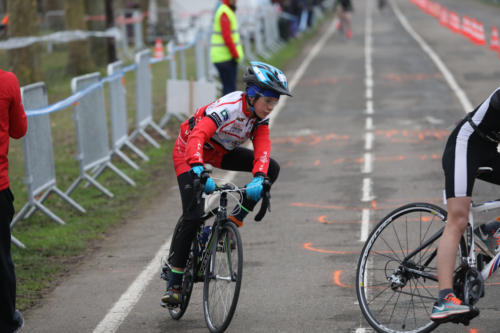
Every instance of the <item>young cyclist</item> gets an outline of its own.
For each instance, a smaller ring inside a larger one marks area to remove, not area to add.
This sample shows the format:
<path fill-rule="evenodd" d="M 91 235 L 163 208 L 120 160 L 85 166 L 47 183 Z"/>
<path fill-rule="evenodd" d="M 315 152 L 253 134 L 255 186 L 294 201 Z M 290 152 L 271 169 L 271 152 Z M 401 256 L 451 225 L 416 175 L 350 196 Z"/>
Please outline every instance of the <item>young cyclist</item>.
<path fill-rule="evenodd" d="M 172 250 L 168 259 L 172 269 L 168 281 L 167 290 L 160 302 L 164 306 L 177 306 L 181 301 L 183 273 L 189 252 L 189 248 L 201 222 L 200 218 L 204 209 L 204 202 L 194 199 L 193 180 L 201 175 L 204 169 L 203 164 L 208 163 L 220 169 L 251 172 L 254 178 L 247 186 L 246 194 L 241 207 L 237 206 L 229 217 L 237 226 L 242 226 L 244 217 L 254 208 L 261 196 L 264 177 L 269 177 L 271 184 L 275 182 L 279 173 L 279 164 L 270 157 L 271 142 L 269 136 L 269 116 L 278 102 L 281 94 L 291 96 L 285 75 L 279 69 L 261 62 L 251 62 L 244 75 L 243 79 L 246 84 L 246 92 L 235 91 L 197 110 L 195 114 L 181 125 L 180 132 L 174 146 L 173 157 L 182 203 L 181 225 L 172 240 Z M 210 193 L 216 188 L 212 179 L 208 178 L 205 185 L 205 192 Z M 254 151 L 241 147 L 248 139 L 252 140 Z"/>
<path fill-rule="evenodd" d="M 353 11 L 353 7 L 351 1 L 352 0 L 339 0 L 338 5 L 337 11 L 337 15 L 339 20 L 337 28 L 339 30 L 345 30 L 346 37 L 348 38 L 352 38 L 351 12 Z M 342 25 L 345 24 L 345 27 Z"/>
<path fill-rule="evenodd" d="M 438 264 L 439 294 L 438 299 L 432 310 L 431 319 L 440 322 L 449 321 L 471 311 L 471 307 L 465 305 L 454 295 L 452 281 L 456 255 L 460 238 L 463 234 L 467 226 L 473 186 L 478 168 L 489 166 L 493 168 L 492 172 L 481 174 L 477 178 L 500 185 L 500 155 L 497 150 L 497 146 L 500 141 L 500 88 L 497 88 L 487 99 L 461 121 L 451 134 L 447 142 L 442 161 L 445 177 L 445 186 L 447 201 L 448 219 L 439 246 L 437 256 Z M 490 237 L 495 237 L 492 232 Z"/>

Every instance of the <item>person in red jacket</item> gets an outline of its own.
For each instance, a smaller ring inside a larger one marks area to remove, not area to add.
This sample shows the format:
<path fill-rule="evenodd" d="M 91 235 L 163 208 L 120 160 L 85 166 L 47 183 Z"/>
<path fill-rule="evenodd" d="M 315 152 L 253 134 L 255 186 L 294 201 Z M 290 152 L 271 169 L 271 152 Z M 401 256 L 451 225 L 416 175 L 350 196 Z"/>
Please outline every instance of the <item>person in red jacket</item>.
<path fill-rule="evenodd" d="M 14 215 L 14 211 L 13 202 L 14 198 L 10 188 L 8 169 L 8 157 L 9 139 L 10 137 L 18 139 L 24 136 L 27 130 L 27 120 L 21 100 L 19 83 L 16 76 L 12 73 L 0 70 L 0 332 L 4 332 L 8 333 L 17 331 L 23 326 L 24 320 L 21 314 L 16 308 L 16 281 L 15 277 L 14 266 L 11 255 L 11 239 L 10 224 Z"/>
<path fill-rule="evenodd" d="M 181 125 L 180 132 L 173 149 L 173 160 L 178 181 L 182 204 L 181 224 L 172 238 L 171 252 L 167 263 L 170 270 L 166 294 L 161 299 L 162 306 L 175 307 L 181 302 L 183 274 L 192 241 L 200 225 L 204 207 L 204 200 L 198 200 L 193 189 L 194 180 L 204 171 L 204 162 L 225 170 L 252 172 L 254 178 L 247 186 L 241 208 L 238 204 L 228 218 L 237 225 L 242 226 L 244 218 L 255 206 L 261 197 L 264 178 L 268 177 L 271 183 L 275 182 L 279 173 L 279 164 L 270 157 L 271 143 L 269 136 L 269 116 L 278 102 L 281 95 L 290 95 L 285 75 L 277 68 L 261 62 L 251 62 L 244 75 L 243 79 L 247 86 L 246 91 L 235 91 L 197 110 L 195 114 Z M 208 178 L 205 185 L 205 192 L 210 193 L 216 188 L 212 179 Z M 242 146 L 248 139 L 252 140 L 254 151 Z"/>

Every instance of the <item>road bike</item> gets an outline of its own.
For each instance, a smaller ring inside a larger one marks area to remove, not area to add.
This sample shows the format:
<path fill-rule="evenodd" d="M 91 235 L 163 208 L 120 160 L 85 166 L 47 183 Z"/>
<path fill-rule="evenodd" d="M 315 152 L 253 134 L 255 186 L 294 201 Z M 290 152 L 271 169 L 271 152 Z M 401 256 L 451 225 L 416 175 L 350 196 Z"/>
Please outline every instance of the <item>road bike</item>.
<path fill-rule="evenodd" d="M 217 207 L 209 210 L 201 217 L 202 223 L 192 243 L 184 273 L 182 291 L 182 303 L 177 307 L 168 309 L 172 319 L 179 320 L 183 316 L 189 304 L 190 299 L 194 284 L 198 282 L 203 282 L 203 304 L 205 320 L 210 332 L 222 332 L 226 330 L 231 321 L 237 306 L 242 280 L 243 270 L 243 251 L 241 237 L 237 227 L 227 216 L 228 195 L 238 195 L 240 205 L 246 190 L 231 183 L 227 183 L 221 186 L 216 186 L 214 193 L 219 195 L 219 203 Z M 270 191 L 271 183 L 266 179 L 263 184 L 263 194 L 261 207 L 255 217 L 255 221 L 261 221 L 268 209 L 270 212 Z M 196 178 L 194 188 L 197 188 L 197 198 L 202 197 L 204 180 L 209 176 L 203 172 L 198 184 Z M 162 265 L 161 277 L 168 282 L 168 278 L 172 268 L 166 259 Z M 181 221 L 179 221 L 174 230 L 173 239 L 178 231 Z M 212 218 L 211 228 L 207 229 L 209 225 Z M 205 233 L 210 230 L 209 235 Z"/>
<path fill-rule="evenodd" d="M 394 210 L 382 219 L 370 234 L 363 248 L 357 265 L 356 282 L 357 297 L 362 313 L 370 325 L 378 332 L 430 332 L 440 324 L 430 320 L 431 311 L 438 292 L 437 261 L 437 249 L 447 218 L 447 211 L 440 207 L 429 203 L 411 203 Z M 477 203 L 472 202 L 466 231 L 460 240 L 453 280 L 453 290 L 463 303 L 472 307 L 472 312 L 452 321 L 466 325 L 480 312 L 473 306 L 484 294 L 484 281 L 493 275 L 500 265 L 500 253 L 493 253 L 480 242 L 475 242 L 474 227 L 474 215 L 484 212 L 500 208 L 500 199 L 492 201 Z M 479 172 L 491 172 L 491 168 L 482 167 Z"/>

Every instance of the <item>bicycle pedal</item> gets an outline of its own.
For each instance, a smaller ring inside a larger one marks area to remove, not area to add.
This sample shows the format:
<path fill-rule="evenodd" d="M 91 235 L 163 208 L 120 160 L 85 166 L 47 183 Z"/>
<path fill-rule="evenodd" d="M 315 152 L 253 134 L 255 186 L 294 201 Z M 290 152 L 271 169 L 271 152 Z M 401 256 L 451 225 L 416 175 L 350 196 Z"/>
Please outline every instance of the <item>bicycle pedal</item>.
<path fill-rule="evenodd" d="M 473 307 L 471 311 L 471 312 L 458 316 L 449 321 L 456 324 L 462 324 L 465 326 L 469 326 L 471 320 L 479 315 L 480 313 L 479 309 Z"/>
<path fill-rule="evenodd" d="M 167 309 L 174 309 L 180 306 L 179 305 L 179 304 L 172 305 L 167 303 L 161 302 L 160 301 L 160 306 Z"/>

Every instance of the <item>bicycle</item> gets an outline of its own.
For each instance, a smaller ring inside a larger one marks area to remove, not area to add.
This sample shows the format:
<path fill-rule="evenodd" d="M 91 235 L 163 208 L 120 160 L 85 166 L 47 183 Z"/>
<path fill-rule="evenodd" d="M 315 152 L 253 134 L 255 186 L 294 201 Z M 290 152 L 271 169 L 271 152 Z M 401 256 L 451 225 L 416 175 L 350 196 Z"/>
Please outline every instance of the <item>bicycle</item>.
<path fill-rule="evenodd" d="M 438 289 L 437 264 L 437 242 L 443 232 L 447 216 L 446 210 L 431 203 L 411 203 L 396 209 L 383 218 L 373 230 L 364 245 L 358 263 L 356 275 L 356 287 L 357 297 L 362 313 L 372 327 L 378 332 L 431 332 L 441 323 L 431 321 L 430 316 Z M 456 295 L 467 305 L 473 306 L 484 294 L 484 281 L 493 275 L 500 265 L 500 253 L 493 254 L 479 242 L 475 243 L 474 226 L 474 214 L 500 208 L 500 199 L 492 201 L 477 203 L 472 202 L 466 231 L 460 240 L 453 280 L 453 288 Z M 479 315 L 479 310 L 472 306 L 472 312 L 451 322 L 469 325 L 471 319 Z M 493 171 L 488 167 L 481 167 L 480 172 Z"/>
<path fill-rule="evenodd" d="M 205 320 L 210 332 L 223 332 L 229 325 L 236 309 L 242 280 L 243 268 L 243 251 L 241 237 L 237 227 L 232 221 L 228 220 L 227 213 L 228 195 L 235 193 L 239 194 L 239 202 L 241 203 L 246 190 L 231 183 L 227 183 L 221 186 L 216 185 L 215 193 L 219 194 L 219 206 L 207 211 L 201 218 L 202 223 L 192 243 L 184 274 L 182 290 L 182 303 L 177 307 L 168 309 L 171 316 L 174 320 L 179 320 L 184 314 L 189 304 L 190 299 L 194 284 L 198 282 L 204 282 L 203 295 L 203 304 Z M 270 191 L 271 183 L 266 179 L 263 184 L 263 194 L 261 207 L 255 218 L 257 222 L 261 221 L 268 209 L 270 212 Z M 195 179 L 196 197 L 201 198 L 203 194 L 203 185 L 208 177 L 208 172 L 204 171 L 199 179 Z M 162 265 L 161 278 L 168 282 L 171 266 L 166 260 Z M 207 221 L 215 216 L 208 239 L 204 242 L 202 235 Z M 180 225 L 180 219 L 174 230 L 174 238 Z"/>

